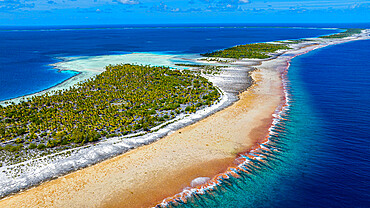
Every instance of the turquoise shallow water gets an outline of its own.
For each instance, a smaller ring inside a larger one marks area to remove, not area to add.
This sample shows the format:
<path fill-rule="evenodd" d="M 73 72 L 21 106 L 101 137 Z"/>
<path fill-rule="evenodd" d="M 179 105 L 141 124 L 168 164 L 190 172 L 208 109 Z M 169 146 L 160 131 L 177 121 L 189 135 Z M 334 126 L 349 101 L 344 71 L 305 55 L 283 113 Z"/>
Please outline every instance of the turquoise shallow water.
<path fill-rule="evenodd" d="M 75 75 L 73 72 L 60 73 L 48 65 L 61 61 L 58 57 L 95 56 L 100 55 L 123 54 L 134 52 L 156 52 L 177 54 L 202 53 L 246 43 L 313 37 L 339 31 L 337 30 L 309 29 L 279 28 L 247 28 L 242 25 L 233 25 L 229 27 L 214 26 L 196 27 L 173 25 L 169 27 L 165 26 L 147 27 L 142 26 L 134 27 L 116 26 L 110 29 L 98 27 L 94 29 L 73 28 L 68 30 L 43 27 L 35 28 L 22 27 L 18 28 L 0 28 L 0 101 L 37 92 L 53 86 Z"/>
<path fill-rule="evenodd" d="M 273 146 L 277 151 L 266 164 L 255 162 L 251 170 L 252 174 L 242 174 L 242 178 L 229 178 L 215 191 L 195 196 L 186 204 L 179 204 L 180 207 L 367 207 L 370 203 L 370 163 L 369 122 L 370 90 L 369 55 L 370 41 L 359 41 L 317 50 L 293 59 L 288 75 L 289 83 L 290 107 L 284 116 L 284 120 L 276 126 L 277 135 L 272 136 Z M 0 100 L 30 93 L 49 87 L 70 77 L 73 73 L 59 73 L 46 65 L 56 61 L 56 57 L 67 56 L 113 54 L 136 51 L 172 51 L 172 53 L 199 53 L 243 43 L 316 36 L 327 33 L 325 30 L 280 29 L 273 28 L 265 29 L 251 28 L 247 30 L 239 28 L 216 28 L 168 29 L 159 28 L 155 29 L 138 29 L 141 38 L 132 41 L 133 30 L 124 29 L 87 31 L 29 31 L 0 31 L 2 51 L 0 73 Z M 40 48 L 40 42 L 46 39 L 51 42 Z M 148 35 L 148 31 L 158 33 L 155 37 Z M 17 48 L 12 51 L 7 52 L 6 48 Z M 87 38 L 88 33 L 91 37 Z"/>
<path fill-rule="evenodd" d="M 269 157 L 267 163 L 252 162 L 247 167 L 252 170 L 252 174 L 241 173 L 241 178 L 232 177 L 226 180 L 214 191 L 209 191 L 204 194 L 195 195 L 185 204 L 171 204 L 178 207 L 344 207 L 370 207 L 370 138 L 367 134 L 370 130 L 370 108 L 370 66 L 368 60 L 370 53 L 370 41 L 357 41 L 316 50 L 293 59 L 288 74 L 288 89 L 290 101 L 290 106 L 274 130 L 277 134 L 271 136 L 272 146 L 280 151 Z"/>

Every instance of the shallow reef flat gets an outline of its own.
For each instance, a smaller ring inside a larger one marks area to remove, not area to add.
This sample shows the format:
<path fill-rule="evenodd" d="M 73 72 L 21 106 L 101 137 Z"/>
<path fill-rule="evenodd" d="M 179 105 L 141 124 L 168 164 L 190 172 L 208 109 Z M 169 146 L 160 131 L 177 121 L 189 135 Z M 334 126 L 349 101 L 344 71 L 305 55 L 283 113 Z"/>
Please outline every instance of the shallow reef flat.
<path fill-rule="evenodd" d="M 109 130 L 104 128 L 96 131 L 97 134 L 86 134 L 86 139 L 83 139 L 85 130 L 73 133 L 68 131 L 68 124 L 64 130 L 60 129 L 53 133 L 48 128 L 53 122 L 43 124 L 39 132 L 24 128 L 30 124 L 24 123 L 23 128 L 18 128 L 13 132 L 7 127 L 8 133 L 4 132 L 9 137 L 4 137 L 1 146 L 1 155 L 2 159 L 0 176 L 1 180 L 1 195 L 4 196 L 22 189 L 38 184 L 43 181 L 90 165 L 130 150 L 139 146 L 151 143 L 179 128 L 186 126 L 212 114 L 226 107 L 236 100 L 238 94 L 244 87 L 248 87 L 252 83 L 248 77 L 248 71 L 252 69 L 244 66 L 242 70 L 227 68 L 223 75 L 217 75 L 200 72 L 196 69 L 186 70 L 182 67 L 176 67 L 188 74 L 184 78 L 191 76 L 198 77 L 203 80 L 197 84 L 200 88 L 203 81 L 220 76 L 213 81 L 216 88 L 211 87 L 215 96 L 203 95 L 188 90 L 182 91 L 196 95 L 201 99 L 207 99 L 198 106 L 195 102 L 193 108 L 185 103 L 178 106 L 174 106 L 175 103 L 164 105 L 166 109 L 157 109 L 155 113 L 159 113 L 155 122 L 158 123 L 145 127 L 144 123 L 139 126 L 130 124 L 132 132 L 111 129 L 115 124 L 111 122 L 107 122 Z M 173 63 L 197 61 L 188 57 L 200 57 L 192 55 L 181 56 L 140 53 L 136 53 L 122 56 L 131 58 L 122 60 L 126 63 L 132 61 L 143 61 L 142 64 L 155 63 L 144 60 L 156 60 L 156 64 L 165 63 L 171 63 L 170 67 L 176 65 Z M 98 68 L 113 60 L 107 56 L 102 57 L 82 58 L 73 57 L 65 60 L 65 63 L 57 63 L 56 66 L 63 65 L 60 69 L 67 70 L 74 66 L 73 70 L 79 70 L 83 73 L 90 71 L 82 69 L 91 65 L 92 59 L 105 60 L 99 65 L 94 65 L 96 73 L 100 70 L 100 74 L 105 71 Z M 81 123 L 81 121 L 72 122 L 73 118 L 79 114 L 82 109 L 68 108 L 70 103 L 66 97 L 56 103 L 59 108 L 66 108 L 62 114 L 58 113 L 48 119 L 41 119 L 41 115 L 31 118 L 44 121 L 67 115 L 68 110 L 77 115 L 63 119 L 68 123 Z M 42 93 L 33 96 L 45 99 L 62 97 L 70 94 L 67 89 L 79 90 L 81 88 L 68 85 L 58 86 Z M 111 99 L 109 107 L 117 108 L 118 113 L 123 112 L 118 109 L 128 105 L 129 100 Z M 52 109 L 54 101 L 44 102 L 36 101 L 42 105 L 38 108 Z M 226 83 L 235 82 L 238 78 L 241 85 L 237 88 L 228 89 Z M 25 110 L 28 105 L 29 97 L 15 105 Z M 14 106 L 6 104 L 4 110 L 11 113 Z M 93 82 L 79 81 L 77 84 L 90 86 Z M 109 115 L 104 115 L 98 122 L 108 119 Z M 10 134 L 20 134 L 14 140 Z M 129 65 L 130 67 L 149 68 L 141 64 L 141 67 Z M 155 71 L 156 67 L 152 67 L 148 72 Z M 22 116 L 24 122 L 30 118 Z M 92 110 L 98 106 L 94 103 L 95 107 L 84 110 Z M 68 102 L 68 106 L 63 104 L 64 100 Z M 178 108 L 170 110 L 171 105 Z M 55 113 L 47 111 L 49 116 Z M 169 72 L 176 72 L 174 67 Z M 92 80 L 96 75 L 86 79 Z M 17 116 L 11 116 L 15 121 Z M 24 111 L 17 111 L 19 115 Z M 13 120 L 5 117 L 9 122 Z M 135 99 L 142 98 L 137 95 Z M 49 106 L 43 104 L 50 102 Z M 92 98 L 97 99 L 96 94 Z M 163 70 L 167 68 L 158 67 Z M 191 78 L 192 82 L 197 80 Z M 44 111 L 37 111 L 38 114 Z M 139 119 L 137 116 L 134 122 Z M 168 98 L 173 99 L 173 95 Z M 152 112 L 148 108 L 147 112 Z M 89 112 L 89 117 L 93 116 Z M 76 128 L 71 126 L 71 130 Z"/>
<path fill-rule="evenodd" d="M 245 153 L 260 147 L 256 144 L 265 141 L 273 121 L 273 116 L 286 99 L 282 83 L 284 78 L 281 74 L 287 69 L 291 58 L 318 48 L 355 40 L 368 39 L 369 30 L 359 34 L 341 39 L 324 39 L 316 38 L 297 43 L 287 43 L 290 49 L 275 52 L 268 58 L 260 60 L 254 59 L 235 59 L 205 60 L 201 58 L 193 59 L 194 63 L 218 62 L 229 67 L 221 69 L 221 74 L 203 74 L 218 87 L 223 96 L 219 102 L 209 109 L 204 109 L 172 123 L 158 130 L 156 140 L 166 135 L 167 136 L 149 145 L 143 146 L 113 158 L 61 177 L 15 195 L 0 200 L 0 207 L 26 206 L 31 207 L 64 207 L 68 206 L 89 207 L 125 207 L 166 206 L 170 202 L 182 200 L 199 190 L 207 189 L 207 184 L 216 184 L 219 176 L 233 170 L 227 168 L 237 165 L 236 159 L 240 153 Z M 130 140 L 135 147 L 149 142 L 143 137 Z M 116 148 L 128 145 L 113 139 L 109 141 L 116 141 Z M 95 150 L 108 150 L 115 145 L 103 148 L 97 144 Z M 100 157 L 91 151 L 87 156 L 94 158 Z M 84 163 L 87 158 L 83 157 L 79 162 Z M 252 76 L 252 81 L 248 79 L 248 75 Z M 72 165 L 77 160 L 71 160 Z M 188 123 L 181 123 L 188 119 Z M 206 184 L 195 183 L 201 181 Z M 199 122 L 193 123 L 197 118 Z"/>

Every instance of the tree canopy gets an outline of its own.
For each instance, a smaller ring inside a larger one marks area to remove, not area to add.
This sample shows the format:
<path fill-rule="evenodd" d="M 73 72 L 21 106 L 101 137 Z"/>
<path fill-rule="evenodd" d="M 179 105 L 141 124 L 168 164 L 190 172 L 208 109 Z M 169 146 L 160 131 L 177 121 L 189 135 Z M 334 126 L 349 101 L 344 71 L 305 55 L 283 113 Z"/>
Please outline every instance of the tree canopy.
<path fill-rule="evenodd" d="M 153 127 L 173 118 L 181 112 L 188 113 L 194 112 L 203 106 L 210 105 L 216 101 L 220 95 L 216 88 L 204 78 L 185 70 L 181 71 L 162 67 L 142 66 L 125 64 L 107 66 L 105 71 L 98 75 L 65 90 L 56 91 L 39 96 L 34 96 L 30 100 L 16 104 L 5 106 L 0 106 L 0 135 L 1 141 L 12 141 L 19 144 L 26 142 L 30 144 L 28 148 L 32 149 L 36 148 L 41 149 L 64 145 L 72 143 L 82 144 L 97 141 L 104 138 L 142 131 L 149 131 Z"/>

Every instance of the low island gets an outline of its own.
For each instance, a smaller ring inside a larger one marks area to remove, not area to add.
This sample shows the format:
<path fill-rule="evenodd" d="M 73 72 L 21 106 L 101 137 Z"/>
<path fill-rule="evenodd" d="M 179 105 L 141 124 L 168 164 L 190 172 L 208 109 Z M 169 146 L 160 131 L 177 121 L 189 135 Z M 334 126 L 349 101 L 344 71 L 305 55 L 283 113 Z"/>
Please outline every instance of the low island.
<path fill-rule="evenodd" d="M 27 101 L 18 104 L 8 105 L 4 107 L 0 106 L 0 134 L 1 142 L 6 145 L 0 146 L 0 150 L 4 161 L 21 160 L 26 155 L 31 155 L 48 148 L 59 149 L 66 149 L 92 142 L 96 142 L 102 139 L 135 133 L 143 131 L 150 132 L 152 128 L 174 118 L 177 114 L 194 112 L 204 106 L 210 106 L 218 99 L 220 95 L 216 88 L 203 77 L 185 70 L 172 70 L 166 67 L 157 67 L 122 64 L 123 65 L 107 66 L 105 71 L 97 76 L 71 87 L 67 90 L 52 91 L 41 96 L 35 96 Z"/>
<path fill-rule="evenodd" d="M 231 177 L 238 177 L 255 172 L 254 163 L 261 163 L 278 148 L 269 138 L 269 133 L 288 106 L 287 82 L 286 75 L 290 60 L 297 56 L 322 47 L 357 40 L 369 39 L 369 30 L 351 29 L 338 34 L 317 38 L 248 44 L 203 54 L 191 64 L 177 64 L 190 69 L 182 70 L 163 67 L 142 66 L 126 64 L 108 66 L 104 72 L 66 90 L 51 92 L 42 96 L 36 96 L 22 103 L 5 105 L 0 108 L 1 121 L 0 132 L 2 143 L 0 153 L 7 166 L 20 163 L 34 157 L 39 157 L 74 148 L 98 145 L 113 138 L 132 139 L 142 134 L 154 134 L 159 130 L 155 128 L 169 121 L 180 122 L 175 120 L 177 116 L 184 115 L 181 119 L 185 119 L 190 114 L 195 115 L 201 111 L 214 106 L 226 97 L 237 97 L 232 103 L 218 106 L 212 115 L 206 113 L 200 121 L 186 126 L 178 126 L 167 133 L 165 137 L 153 143 L 135 149 L 110 159 L 46 182 L 36 187 L 5 198 L 0 201 L 0 207 L 26 206 L 31 207 L 64 207 L 68 206 L 91 207 L 143 207 L 152 206 L 163 207 L 179 205 L 202 194 L 208 194 L 224 181 Z M 238 77 L 249 74 L 253 81 L 233 86 L 229 82 L 238 83 Z M 15 191 L 9 189 L 6 195 Z M 18 155 L 15 160 L 11 155 Z"/>

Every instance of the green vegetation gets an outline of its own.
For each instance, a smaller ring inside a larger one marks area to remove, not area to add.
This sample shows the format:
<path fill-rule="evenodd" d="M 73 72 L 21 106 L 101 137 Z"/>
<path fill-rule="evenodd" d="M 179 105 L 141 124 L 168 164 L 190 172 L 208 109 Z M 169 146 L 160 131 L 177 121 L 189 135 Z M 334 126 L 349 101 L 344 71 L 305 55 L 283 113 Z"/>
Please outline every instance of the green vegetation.
<path fill-rule="evenodd" d="M 362 29 L 356 28 L 350 28 L 343 32 L 336 34 L 324 36 L 321 36 L 321 38 L 331 39 L 336 38 L 342 38 L 352 36 L 352 35 L 361 33 Z"/>
<path fill-rule="evenodd" d="M 198 69 L 200 73 L 207 74 L 213 74 L 211 75 L 219 74 L 222 68 L 226 68 L 229 66 L 217 66 L 209 65 L 193 64 L 174 64 L 177 66 L 189 67 L 193 67 Z"/>
<path fill-rule="evenodd" d="M 10 152 L 19 152 L 23 147 L 23 145 L 22 144 L 18 145 L 11 145 L 9 144 L 3 147 L 0 147 L 0 150 L 6 150 Z"/>
<path fill-rule="evenodd" d="M 245 58 L 254 58 L 263 59 L 271 57 L 271 56 L 266 53 L 272 53 L 282 49 L 289 49 L 289 47 L 283 44 L 260 43 L 253 43 L 255 44 L 251 44 L 241 45 L 226 49 L 213 52 L 209 53 L 201 54 L 203 56 L 208 57 L 212 57 L 233 58 L 240 59 Z"/>
<path fill-rule="evenodd" d="M 221 63 L 230 63 L 234 61 L 230 60 L 224 60 L 216 58 L 203 58 L 198 60 L 204 61 L 208 61 L 209 62 L 213 61 Z"/>
<path fill-rule="evenodd" d="M 210 74 L 214 75 L 216 74 L 220 74 L 220 72 L 222 68 L 228 68 L 225 66 L 215 66 L 207 65 L 201 68 L 201 73 L 206 74 Z"/>
<path fill-rule="evenodd" d="M 149 131 L 153 127 L 172 119 L 181 112 L 191 113 L 204 106 L 213 104 L 218 99 L 220 95 L 216 88 L 204 78 L 189 71 L 172 70 L 166 67 L 137 66 L 137 65 L 122 64 L 114 66 L 110 65 L 106 67 L 106 71 L 86 81 L 64 90 L 57 91 L 40 96 L 34 96 L 30 100 L 16 104 L 5 106 L 0 106 L 0 138 L 1 142 L 13 143 L 13 145 L 0 146 L 0 150 L 6 150 L 12 152 L 17 152 L 23 149 L 35 151 L 36 149 L 41 150 L 64 146 L 77 146 L 107 138 L 142 131 Z"/>
<path fill-rule="evenodd" d="M 291 40 L 283 41 L 279 41 L 280 43 L 291 44 L 296 44 L 304 42 L 307 42 L 311 40 L 303 39 L 297 39 L 295 40 Z"/>
<path fill-rule="evenodd" d="M 192 67 L 204 67 L 208 65 L 194 64 L 174 64 L 177 66 Z"/>

